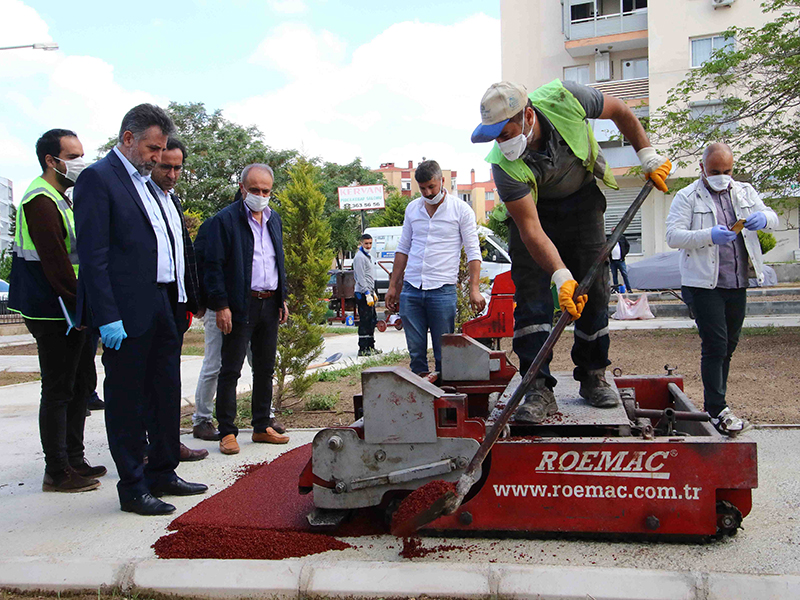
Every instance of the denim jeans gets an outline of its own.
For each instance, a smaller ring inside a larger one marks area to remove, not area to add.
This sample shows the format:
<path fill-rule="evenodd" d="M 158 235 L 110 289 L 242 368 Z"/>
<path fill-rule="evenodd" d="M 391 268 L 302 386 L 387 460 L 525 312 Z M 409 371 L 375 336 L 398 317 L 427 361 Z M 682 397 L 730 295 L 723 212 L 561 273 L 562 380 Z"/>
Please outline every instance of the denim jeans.
<path fill-rule="evenodd" d="M 410 369 L 417 374 L 429 371 L 427 357 L 427 334 L 430 329 L 435 361 L 435 370 L 441 373 L 441 335 L 448 333 L 453 333 L 455 328 L 456 304 L 456 285 L 448 284 L 435 289 L 425 290 L 419 289 L 404 281 L 400 299 L 400 314 L 411 360 Z"/>
<path fill-rule="evenodd" d="M 628 278 L 627 267 L 624 260 L 617 260 L 611 259 L 610 262 L 612 277 L 614 287 L 618 289 L 619 284 L 618 281 L 618 272 L 621 272 L 626 290 L 628 293 L 632 289 Z"/>
<path fill-rule="evenodd" d="M 706 289 L 682 286 L 682 296 L 692 309 L 701 339 L 701 374 L 704 390 L 704 408 L 712 417 L 716 417 L 727 405 L 726 400 L 727 382 L 731 358 L 738 343 L 746 311 L 746 288 L 734 289 Z"/>

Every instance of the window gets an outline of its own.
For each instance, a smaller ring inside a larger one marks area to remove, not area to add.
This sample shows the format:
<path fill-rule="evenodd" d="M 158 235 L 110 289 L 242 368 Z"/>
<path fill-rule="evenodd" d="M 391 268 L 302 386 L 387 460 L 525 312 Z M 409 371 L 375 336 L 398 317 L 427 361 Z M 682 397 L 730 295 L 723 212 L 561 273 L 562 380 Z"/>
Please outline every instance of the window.
<path fill-rule="evenodd" d="M 708 118 L 721 118 L 723 109 L 721 101 L 707 100 L 703 100 L 690 103 L 691 119 Z M 734 121 L 720 125 L 720 131 L 731 131 L 737 129 L 737 123 Z"/>
<path fill-rule="evenodd" d="M 494 201 L 495 199 L 495 195 L 494 191 L 487 191 L 485 195 L 485 200 L 488 201 Z"/>
<path fill-rule="evenodd" d="M 647 9 L 647 0 L 623 0 L 623 12 L 631 12 L 635 10 L 643 9 Z"/>
<path fill-rule="evenodd" d="M 622 79 L 625 80 L 632 79 L 647 78 L 649 73 L 648 68 L 648 58 L 637 58 L 635 59 L 622 60 Z"/>
<path fill-rule="evenodd" d="M 730 37 L 718 36 L 708 36 L 710 37 L 699 38 L 691 40 L 691 67 L 695 68 L 701 66 L 710 59 L 713 53 L 718 50 L 723 48 L 733 50 L 734 39 Z"/>
<path fill-rule="evenodd" d="M 582 84 L 586 84 L 590 83 L 590 76 L 589 65 L 578 65 L 580 66 L 564 67 L 564 81 L 570 81 Z"/>
<path fill-rule="evenodd" d="M 588 19 L 592 17 L 594 12 L 594 2 L 586 2 L 579 4 L 575 4 L 570 7 L 571 13 L 571 20 L 573 23 L 584 19 Z"/>
<path fill-rule="evenodd" d="M 607 206 L 604 216 L 605 222 L 605 231 L 606 235 L 610 235 L 615 227 L 621 219 L 636 197 L 639 191 L 639 188 L 622 188 L 618 190 L 603 189 L 603 192 L 606 198 Z M 642 254 L 642 223 L 641 210 L 636 215 L 631 223 L 625 231 L 625 235 L 631 245 L 630 254 Z"/>
<path fill-rule="evenodd" d="M 411 189 L 411 183 L 410 179 L 405 179 L 401 180 L 401 190 L 406 191 L 410 191 Z"/>

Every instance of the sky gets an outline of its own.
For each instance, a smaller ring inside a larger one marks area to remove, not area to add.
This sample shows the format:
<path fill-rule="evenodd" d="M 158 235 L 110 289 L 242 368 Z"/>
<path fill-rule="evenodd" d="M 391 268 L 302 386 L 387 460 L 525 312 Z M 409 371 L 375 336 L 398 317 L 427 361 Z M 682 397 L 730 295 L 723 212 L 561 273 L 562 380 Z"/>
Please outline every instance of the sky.
<path fill-rule="evenodd" d="M 401 0 L 391 3 L 372 0 L 141 0 L 134 6 L 104 1 L 0 0 L 0 47 L 54 41 L 60 45 L 57 52 L 26 49 L 0 51 L 0 176 L 13 180 L 16 203 L 39 170 L 34 143 L 44 131 L 56 127 L 76 130 L 90 162 L 97 157 L 96 149 L 117 133 L 123 114 L 137 103 L 203 102 L 209 110 L 221 109 L 227 119 L 243 125 L 257 125 L 273 149 L 297 149 L 308 156 L 345 164 L 358 157 L 372 169 L 387 161 L 404 166 L 408 160 L 436 159 L 443 168 L 457 170 L 459 182 L 469 182 L 470 169 L 475 168 L 477 180 L 487 180 L 486 145 L 472 145 L 468 137 L 479 122 L 479 100 L 488 86 L 501 78 L 499 0 Z"/>

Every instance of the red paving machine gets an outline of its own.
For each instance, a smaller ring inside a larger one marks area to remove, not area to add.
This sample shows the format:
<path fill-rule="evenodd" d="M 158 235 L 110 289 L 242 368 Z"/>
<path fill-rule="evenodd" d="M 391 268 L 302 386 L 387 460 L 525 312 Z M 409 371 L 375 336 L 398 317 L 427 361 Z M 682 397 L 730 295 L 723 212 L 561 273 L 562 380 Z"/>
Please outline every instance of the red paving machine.
<path fill-rule="evenodd" d="M 478 479 L 455 514 L 442 516 L 425 527 L 427 532 L 475 532 L 627 534 L 716 537 L 735 534 L 751 508 L 751 490 L 757 487 L 757 444 L 746 437 L 730 438 L 720 435 L 684 393 L 682 376 L 669 372 L 660 376 L 616 376 L 611 378 L 624 403 L 613 409 L 590 408 L 578 394 L 578 384 L 568 374 L 557 374 L 556 395 L 560 411 L 539 425 L 510 422 L 504 436 L 497 441 L 484 463 Z M 356 396 L 356 421 L 349 427 L 322 429 L 312 444 L 312 458 L 300 478 L 300 490 L 312 493 L 316 509 L 308 516 L 312 525 L 331 527 L 343 521 L 354 510 L 380 506 L 389 516 L 406 494 L 435 479 L 456 482 L 521 378 L 503 352 L 490 350 L 466 335 L 458 334 L 443 336 L 442 372 L 436 385 L 402 367 L 369 368 L 362 373 L 362 396 Z"/>

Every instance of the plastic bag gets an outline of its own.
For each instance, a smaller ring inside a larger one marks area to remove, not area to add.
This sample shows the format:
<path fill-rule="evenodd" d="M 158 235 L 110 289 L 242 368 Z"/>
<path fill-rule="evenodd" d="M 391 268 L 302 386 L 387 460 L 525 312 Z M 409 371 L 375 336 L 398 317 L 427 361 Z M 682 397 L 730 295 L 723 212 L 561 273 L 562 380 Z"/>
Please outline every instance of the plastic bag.
<path fill-rule="evenodd" d="M 633 300 L 623 294 L 619 294 L 616 311 L 611 317 L 618 320 L 651 319 L 655 318 L 650 309 L 646 293 L 642 293 L 637 300 Z"/>

